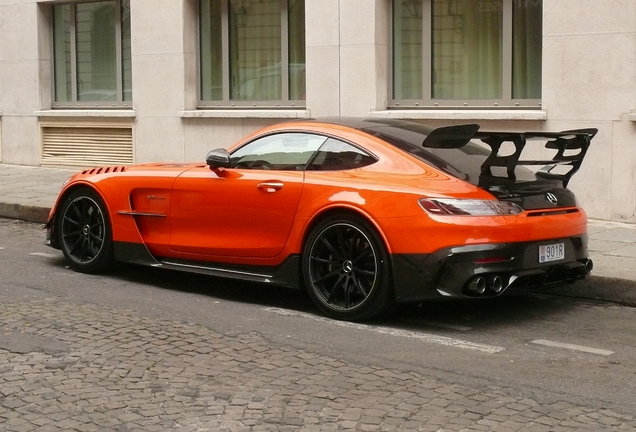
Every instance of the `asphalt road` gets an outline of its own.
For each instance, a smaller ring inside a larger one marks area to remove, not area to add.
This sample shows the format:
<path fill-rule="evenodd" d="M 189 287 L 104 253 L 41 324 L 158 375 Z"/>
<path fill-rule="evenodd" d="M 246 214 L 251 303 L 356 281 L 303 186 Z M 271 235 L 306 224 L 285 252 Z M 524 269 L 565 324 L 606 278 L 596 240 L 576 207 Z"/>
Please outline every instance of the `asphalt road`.
<path fill-rule="evenodd" d="M 636 309 L 621 305 L 540 294 L 520 294 L 484 301 L 436 301 L 400 308 L 386 318 L 362 324 L 338 322 L 322 317 L 303 293 L 274 287 L 225 281 L 213 278 L 125 265 L 112 272 L 98 276 L 75 273 L 66 267 L 61 252 L 43 246 L 44 232 L 39 225 L 0 219 L 0 304 L 18 308 L 31 303 L 36 310 L 47 310 L 48 305 L 57 305 L 68 311 L 78 307 L 103 308 L 127 316 L 198 326 L 226 338 L 255 338 L 271 349 L 290 350 L 345 363 L 354 369 L 384 371 L 392 376 L 404 374 L 433 382 L 438 393 L 460 388 L 474 395 L 495 393 L 499 399 L 539 407 L 561 407 L 560 411 L 577 408 L 578 421 L 561 414 L 563 422 L 572 421 L 572 428 L 550 429 L 549 422 L 535 423 L 529 414 L 521 419 L 513 407 L 494 415 L 476 409 L 468 410 L 474 424 L 463 424 L 465 430 L 490 430 L 487 425 L 503 425 L 516 415 L 515 425 L 501 430 L 579 430 L 583 425 L 591 430 L 636 430 L 636 366 L 633 360 L 636 356 Z M 40 328 L 38 335 L 19 329 L 0 317 L 0 356 L 36 351 L 55 356 L 57 339 L 41 339 L 47 332 Z M 22 419 L 6 402 L 17 393 L 2 389 L 11 387 L 0 379 L 0 417 Z M 380 421 L 369 421 L 366 430 L 393 430 Z M 399 395 L 400 389 L 387 384 L 386 394 Z M 447 425 L 437 425 L 436 430 L 463 430 Z M 321 420 L 302 430 L 320 430 Z M 286 425 L 291 431 L 302 428 Z"/>

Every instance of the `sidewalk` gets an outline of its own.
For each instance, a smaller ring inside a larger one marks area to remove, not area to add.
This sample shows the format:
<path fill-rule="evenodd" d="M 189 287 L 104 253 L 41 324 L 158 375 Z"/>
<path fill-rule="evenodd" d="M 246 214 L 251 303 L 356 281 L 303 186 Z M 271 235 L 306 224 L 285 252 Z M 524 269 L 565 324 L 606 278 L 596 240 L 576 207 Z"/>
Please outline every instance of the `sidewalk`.
<path fill-rule="evenodd" d="M 0 217 L 44 223 L 57 195 L 60 191 L 65 180 L 69 178 L 75 171 L 71 170 L 0 164 Z"/>
<path fill-rule="evenodd" d="M 590 220 L 588 229 L 590 257 L 594 260 L 594 270 L 592 276 L 581 282 L 555 290 L 558 294 L 593 299 L 600 299 L 636 306 L 636 224 Z M 76 171 L 71 170 L 0 164 L 0 217 L 44 223 L 59 191 L 64 181 Z"/>

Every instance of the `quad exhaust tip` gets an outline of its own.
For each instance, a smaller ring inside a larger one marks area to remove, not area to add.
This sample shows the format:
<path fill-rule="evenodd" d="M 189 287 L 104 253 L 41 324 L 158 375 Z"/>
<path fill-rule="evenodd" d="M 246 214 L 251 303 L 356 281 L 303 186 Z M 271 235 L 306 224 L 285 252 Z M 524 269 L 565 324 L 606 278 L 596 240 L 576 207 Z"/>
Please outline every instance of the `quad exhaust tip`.
<path fill-rule="evenodd" d="M 474 293 L 474 294 L 483 295 L 487 290 L 495 294 L 499 294 L 503 291 L 504 287 L 504 282 L 502 277 L 498 275 L 497 275 L 487 277 L 481 276 L 474 277 L 467 285 L 468 290 Z"/>
<path fill-rule="evenodd" d="M 503 288 L 503 281 L 502 277 L 497 275 L 491 278 L 490 278 L 488 286 L 494 293 L 498 294 L 502 292 Z"/>
<path fill-rule="evenodd" d="M 539 272 L 538 270 L 534 273 L 523 272 L 523 276 L 519 273 L 508 276 L 496 274 L 487 274 L 483 276 L 474 276 L 464 287 L 464 293 L 481 296 L 488 295 L 500 295 L 507 287 L 512 285 L 519 277 L 531 277 L 537 276 L 537 272 L 545 278 L 545 272 Z M 562 282 L 573 283 L 577 280 L 582 279 L 592 272 L 594 265 L 592 259 L 586 259 L 569 265 L 569 269 L 568 278 Z"/>
<path fill-rule="evenodd" d="M 468 285 L 468 289 L 473 292 L 477 294 L 482 294 L 486 291 L 487 283 L 485 278 L 480 276 L 480 277 L 473 278 Z"/>

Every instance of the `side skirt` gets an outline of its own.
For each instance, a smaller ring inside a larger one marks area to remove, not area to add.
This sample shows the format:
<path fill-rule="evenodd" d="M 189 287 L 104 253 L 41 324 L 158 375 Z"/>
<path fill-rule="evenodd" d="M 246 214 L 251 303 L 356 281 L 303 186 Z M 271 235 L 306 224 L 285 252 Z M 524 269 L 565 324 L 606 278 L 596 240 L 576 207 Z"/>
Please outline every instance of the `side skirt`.
<path fill-rule="evenodd" d="M 243 266 L 229 265 L 222 263 L 215 263 L 168 258 L 154 257 L 144 244 L 116 242 L 114 244 L 115 259 L 119 261 L 136 264 L 219 277 L 275 285 L 299 289 L 302 286 L 300 282 L 300 257 L 296 255 L 289 256 L 281 265 L 273 267 L 259 266 Z"/>

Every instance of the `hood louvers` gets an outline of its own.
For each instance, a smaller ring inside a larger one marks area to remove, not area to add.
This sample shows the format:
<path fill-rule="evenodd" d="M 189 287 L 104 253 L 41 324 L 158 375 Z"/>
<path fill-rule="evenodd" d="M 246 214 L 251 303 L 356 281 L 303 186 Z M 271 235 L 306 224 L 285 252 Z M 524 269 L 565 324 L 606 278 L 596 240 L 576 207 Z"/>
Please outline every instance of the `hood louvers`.
<path fill-rule="evenodd" d="M 82 174 L 86 174 L 90 175 L 95 174 L 112 173 L 121 172 L 125 172 L 127 168 L 126 166 L 114 166 L 112 167 L 104 167 L 94 168 L 82 171 Z"/>

